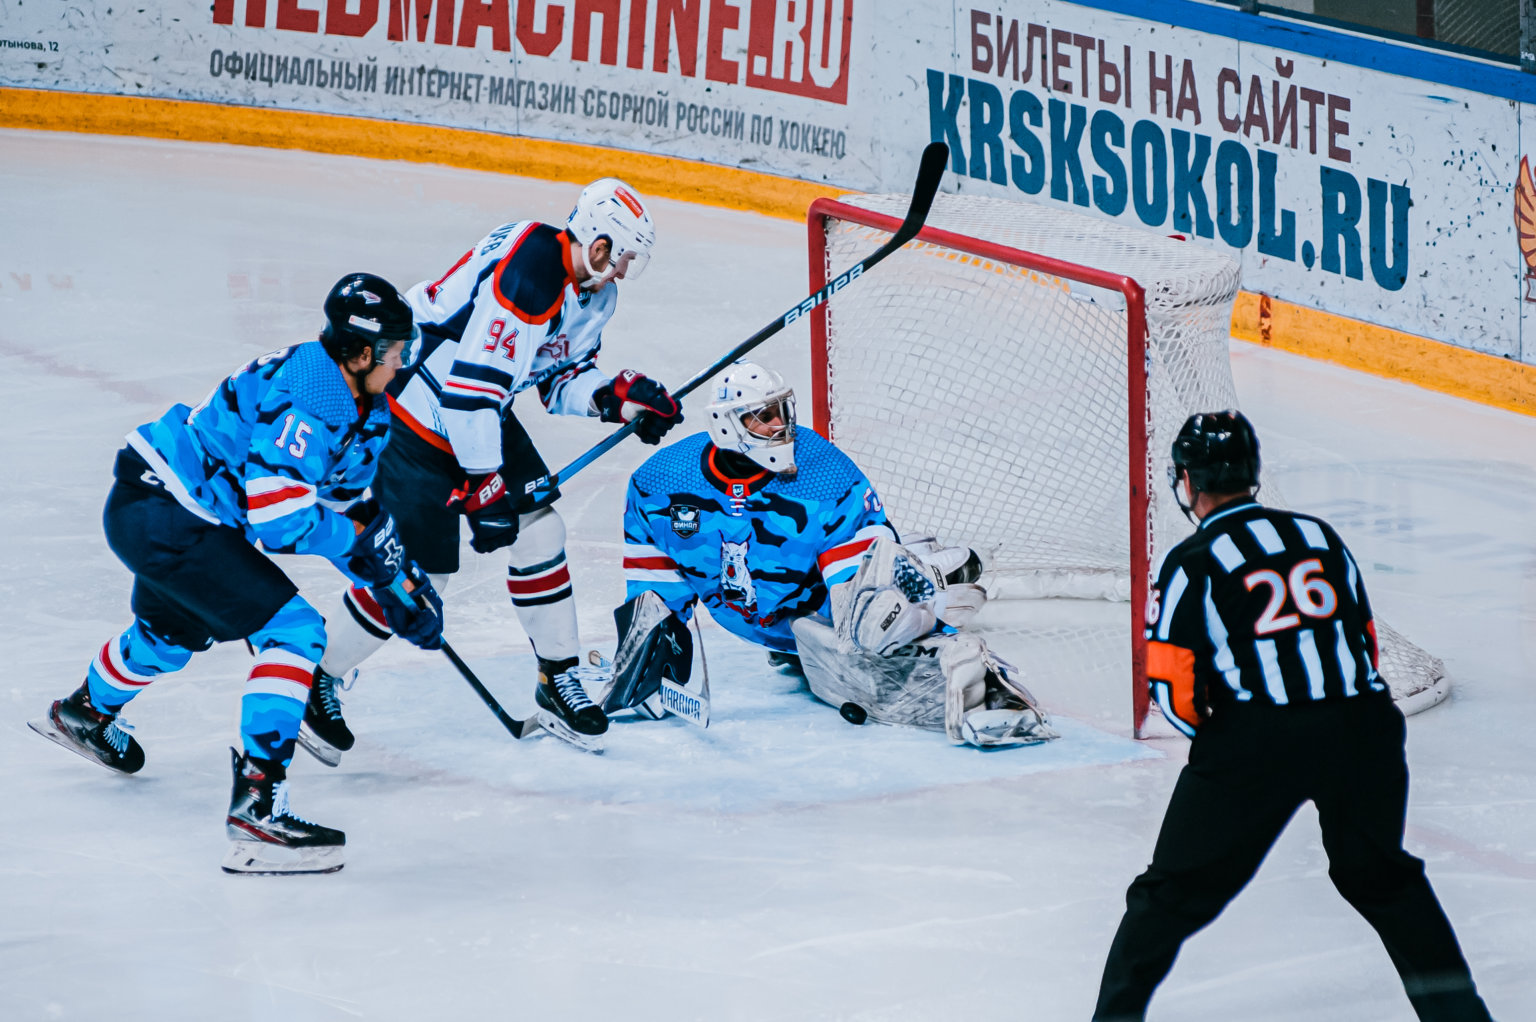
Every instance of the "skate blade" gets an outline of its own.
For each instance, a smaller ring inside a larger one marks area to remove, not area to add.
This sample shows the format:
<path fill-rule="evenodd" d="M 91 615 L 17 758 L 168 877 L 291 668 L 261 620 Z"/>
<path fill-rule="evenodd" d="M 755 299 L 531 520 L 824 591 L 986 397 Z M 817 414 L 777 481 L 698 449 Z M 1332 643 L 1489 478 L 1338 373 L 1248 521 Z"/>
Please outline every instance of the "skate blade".
<path fill-rule="evenodd" d="M 338 872 L 344 865 L 344 845 L 296 847 L 253 841 L 238 840 L 231 842 L 222 863 L 223 871 L 231 874 L 261 876 L 318 874 Z"/>
<path fill-rule="evenodd" d="M 540 708 L 532 719 L 536 720 L 541 727 L 552 736 L 585 752 L 600 755 L 604 753 L 604 744 L 601 735 L 587 735 L 576 731 L 554 713 Z"/>
<path fill-rule="evenodd" d="M 129 772 L 118 769 L 104 762 L 90 749 L 75 742 L 73 738 L 56 726 L 50 716 L 27 722 L 29 728 L 58 745 L 88 761 L 118 774 L 128 776 Z"/>
<path fill-rule="evenodd" d="M 320 738 L 306 723 L 302 723 L 297 738 L 298 744 L 318 760 L 329 767 L 337 767 L 344 752 Z"/>

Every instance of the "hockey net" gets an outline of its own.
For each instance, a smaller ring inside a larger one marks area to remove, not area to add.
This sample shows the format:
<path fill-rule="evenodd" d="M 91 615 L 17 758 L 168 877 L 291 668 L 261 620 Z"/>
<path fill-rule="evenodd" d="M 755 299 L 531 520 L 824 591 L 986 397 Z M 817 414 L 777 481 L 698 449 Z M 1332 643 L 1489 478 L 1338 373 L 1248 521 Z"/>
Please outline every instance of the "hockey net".
<path fill-rule="evenodd" d="M 932 534 L 976 548 L 987 568 L 983 581 L 993 598 L 1041 600 L 1022 636 L 1027 669 L 1132 679 L 1133 725 L 1140 735 L 1148 710 L 1142 625 L 1148 578 L 1156 557 L 1191 531 L 1166 484 L 1167 451 L 1184 420 L 1195 411 L 1240 407 L 1228 359 L 1230 318 L 1240 279 L 1237 262 L 1213 250 L 1055 208 L 982 197 L 940 194 L 919 237 L 812 315 L 813 421 L 868 474 L 903 534 Z M 812 290 L 889 238 L 910 201 L 903 195 L 864 195 L 813 203 L 808 218 Z M 1432 706 L 1449 691 L 1441 662 L 1378 620 L 1383 673 L 1405 713 Z M 1083 608 L 1081 600 L 1124 601 L 1130 616 Z M 1267 484 L 1266 503 L 1285 504 Z"/>

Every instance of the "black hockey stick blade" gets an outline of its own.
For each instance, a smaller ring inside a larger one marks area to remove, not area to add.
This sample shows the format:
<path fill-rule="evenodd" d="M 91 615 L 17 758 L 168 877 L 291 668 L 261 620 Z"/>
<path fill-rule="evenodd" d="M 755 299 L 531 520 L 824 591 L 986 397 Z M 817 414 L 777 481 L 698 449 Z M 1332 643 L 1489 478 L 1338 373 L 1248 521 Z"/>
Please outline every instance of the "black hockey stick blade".
<path fill-rule="evenodd" d="M 899 228 L 882 246 L 725 354 L 671 393 L 677 400 L 685 396 L 784 328 L 828 301 L 830 297 L 908 242 L 920 232 L 930 211 L 949 158 L 949 148 L 945 142 L 932 142 L 923 150 L 908 210 Z M 556 487 L 565 482 L 634 432 L 638 425 L 638 418 L 620 428 L 556 473 L 528 482 L 523 495 L 531 506 L 539 506 L 551 499 Z"/>
<path fill-rule="evenodd" d="M 534 718 L 519 720 L 508 714 L 462 658 L 456 652 L 445 639 L 441 647 L 442 651 L 463 677 L 471 686 L 497 719 L 515 739 L 522 739 L 538 731 L 541 726 Z"/>

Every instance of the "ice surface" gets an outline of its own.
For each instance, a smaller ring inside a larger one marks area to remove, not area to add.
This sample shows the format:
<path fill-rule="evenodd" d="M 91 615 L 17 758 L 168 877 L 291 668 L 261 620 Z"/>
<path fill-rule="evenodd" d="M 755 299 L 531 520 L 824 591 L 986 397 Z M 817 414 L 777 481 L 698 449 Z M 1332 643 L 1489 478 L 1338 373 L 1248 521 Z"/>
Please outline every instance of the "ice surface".
<path fill-rule="evenodd" d="M 218 871 L 245 651 L 222 646 L 147 691 L 130 709 L 149 761 L 140 776 L 118 778 L 36 738 L 23 723 L 77 684 L 92 653 L 127 622 L 128 577 L 101 539 L 100 509 L 122 434 L 176 401 L 193 401 L 252 355 L 314 336 L 327 287 L 349 270 L 377 271 L 402 286 L 440 274 L 476 239 L 506 218 L 563 218 L 576 186 L 407 164 L 163 142 L 0 131 L 0 407 L 5 408 L 0 595 L 0 1017 L 157 1019 L 1087 1019 L 1126 885 L 1144 865 L 1185 746 L 1180 739 L 1130 742 L 1124 685 L 1028 675 L 1065 737 L 1046 746 L 981 754 L 926 733 L 848 725 L 719 629 L 707 628 L 716 718 L 707 732 L 678 722 L 616 723 L 599 758 L 542 739 L 513 743 L 442 657 L 389 647 L 344 698 L 359 744 L 334 771 L 299 753 L 292 773 L 295 810 L 348 832 L 348 866 L 332 877 L 232 878 Z M 1527 667 L 1536 652 L 1536 421 L 1256 348 L 1233 345 L 1238 386 L 1265 442 L 1266 466 L 1294 504 L 1332 519 L 1360 557 L 1378 607 L 1407 634 L 1445 659 L 1457 683 L 1453 700 L 1410 721 L 1410 848 L 1423 857 L 1496 1016 L 1536 1016 L 1536 775 L 1528 728 L 1536 702 Z M 1303 810 L 1245 893 L 1183 952 L 1151 1015 L 1154 1020 L 1404 1020 L 1412 1014 L 1377 938 L 1331 889 L 1312 811 Z M 756 216 L 655 201 L 660 246 L 645 278 L 626 287 L 602 363 L 680 381 L 787 308 L 808 290 L 801 225 Z M 648 451 L 631 441 L 573 481 L 561 505 L 586 641 L 612 644 L 623 480 Z M 448 635 L 515 714 L 531 710 L 533 657 L 506 601 L 501 560 L 473 556 L 448 593 Z M 551 465 L 564 465 L 610 427 L 548 416 L 526 401 L 521 412 Z M 792 328 L 759 353 L 806 387 L 806 335 Z M 308 594 L 325 593 L 336 577 L 324 563 L 284 559 Z"/>

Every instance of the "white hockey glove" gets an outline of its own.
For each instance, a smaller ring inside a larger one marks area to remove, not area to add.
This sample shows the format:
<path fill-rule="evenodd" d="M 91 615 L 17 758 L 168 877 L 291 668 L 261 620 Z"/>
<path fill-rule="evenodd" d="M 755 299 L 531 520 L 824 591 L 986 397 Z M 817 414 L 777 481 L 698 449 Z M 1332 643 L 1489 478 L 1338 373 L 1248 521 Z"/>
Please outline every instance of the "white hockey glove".
<path fill-rule="evenodd" d="M 985 591 L 973 583 L 946 584 L 943 575 L 918 555 L 891 540 L 878 539 L 868 548 L 852 581 L 844 613 L 837 623 L 839 636 L 856 648 L 884 656 L 934 631 L 940 622 L 958 628 L 968 623 L 986 601 Z"/>

